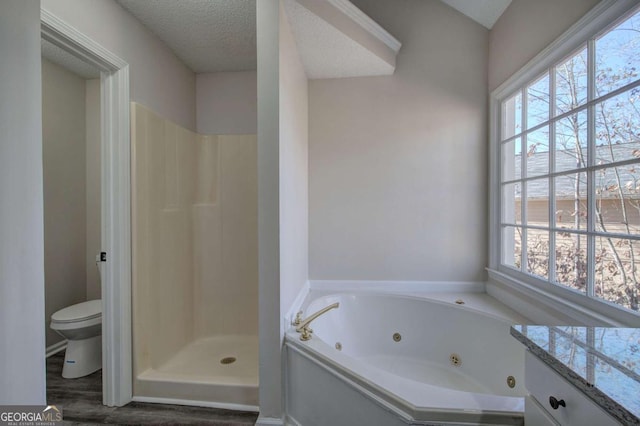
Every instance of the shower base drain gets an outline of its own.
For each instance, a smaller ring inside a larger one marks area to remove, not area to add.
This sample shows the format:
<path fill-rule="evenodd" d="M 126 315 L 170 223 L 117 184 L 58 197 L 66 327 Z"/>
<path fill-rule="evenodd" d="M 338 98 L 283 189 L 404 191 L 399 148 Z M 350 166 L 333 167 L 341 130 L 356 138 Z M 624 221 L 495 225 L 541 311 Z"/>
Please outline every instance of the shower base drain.
<path fill-rule="evenodd" d="M 221 364 L 225 365 L 234 363 L 236 360 L 236 358 L 234 357 L 224 357 L 226 358 L 222 358 L 220 361 Z"/>

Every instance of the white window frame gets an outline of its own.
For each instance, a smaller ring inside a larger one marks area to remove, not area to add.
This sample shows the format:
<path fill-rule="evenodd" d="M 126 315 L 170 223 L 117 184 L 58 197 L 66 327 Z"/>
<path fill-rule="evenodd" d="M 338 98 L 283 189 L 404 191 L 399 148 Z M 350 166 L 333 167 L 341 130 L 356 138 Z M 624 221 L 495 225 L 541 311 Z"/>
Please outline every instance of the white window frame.
<path fill-rule="evenodd" d="M 638 6 L 637 0 L 603 0 L 562 35 L 494 91 L 490 95 L 490 106 L 489 213 L 489 265 L 488 270 L 490 279 L 524 292 L 543 303 L 558 310 L 577 313 L 574 317 L 579 321 L 594 324 L 617 326 L 631 326 L 640 327 L 640 314 L 585 295 L 571 289 L 501 265 L 501 177 L 502 163 L 500 150 L 502 122 L 502 103 L 519 90 L 532 82 L 541 75 L 586 44 L 595 36 Z"/>

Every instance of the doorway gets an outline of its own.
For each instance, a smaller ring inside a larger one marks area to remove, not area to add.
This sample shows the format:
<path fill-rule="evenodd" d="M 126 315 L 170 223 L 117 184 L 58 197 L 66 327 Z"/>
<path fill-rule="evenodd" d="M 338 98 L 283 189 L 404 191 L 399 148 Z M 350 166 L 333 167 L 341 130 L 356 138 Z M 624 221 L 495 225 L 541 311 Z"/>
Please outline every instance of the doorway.
<path fill-rule="evenodd" d="M 131 382 L 131 257 L 130 190 L 129 73 L 128 64 L 45 10 L 41 10 L 42 40 L 99 72 L 100 78 L 100 143 L 100 252 L 105 253 L 102 265 L 100 297 L 102 301 L 102 403 L 109 406 L 121 406 L 130 402 L 132 397 Z"/>

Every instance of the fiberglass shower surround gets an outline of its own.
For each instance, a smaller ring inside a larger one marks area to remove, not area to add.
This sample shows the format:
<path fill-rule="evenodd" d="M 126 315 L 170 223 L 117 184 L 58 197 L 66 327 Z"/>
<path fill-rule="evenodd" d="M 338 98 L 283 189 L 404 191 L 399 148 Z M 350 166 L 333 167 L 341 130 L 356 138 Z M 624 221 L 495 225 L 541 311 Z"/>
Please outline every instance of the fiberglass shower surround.
<path fill-rule="evenodd" d="M 133 103 L 132 109 L 133 183 L 133 233 L 134 245 L 133 266 L 134 396 L 139 398 L 241 405 L 247 407 L 258 407 L 258 299 L 257 198 L 257 154 L 256 135 L 199 135 L 163 119 L 143 106 Z"/>

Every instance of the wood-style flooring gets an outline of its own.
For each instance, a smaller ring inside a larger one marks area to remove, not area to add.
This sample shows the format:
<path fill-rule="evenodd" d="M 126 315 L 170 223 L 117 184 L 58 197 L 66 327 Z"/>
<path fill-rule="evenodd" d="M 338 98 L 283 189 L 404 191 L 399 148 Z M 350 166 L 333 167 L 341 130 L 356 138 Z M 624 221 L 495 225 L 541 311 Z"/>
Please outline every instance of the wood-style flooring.
<path fill-rule="evenodd" d="M 102 381 L 101 370 L 88 376 L 76 379 L 64 379 L 61 375 L 64 358 L 64 352 L 52 356 L 47 359 L 47 404 L 61 407 L 63 411 L 63 417 L 66 424 L 80 425 L 103 424 L 132 425 L 184 425 L 201 424 L 227 426 L 254 425 L 257 418 L 257 413 L 235 411 L 198 407 L 132 402 L 122 407 L 109 407 L 102 405 Z"/>

